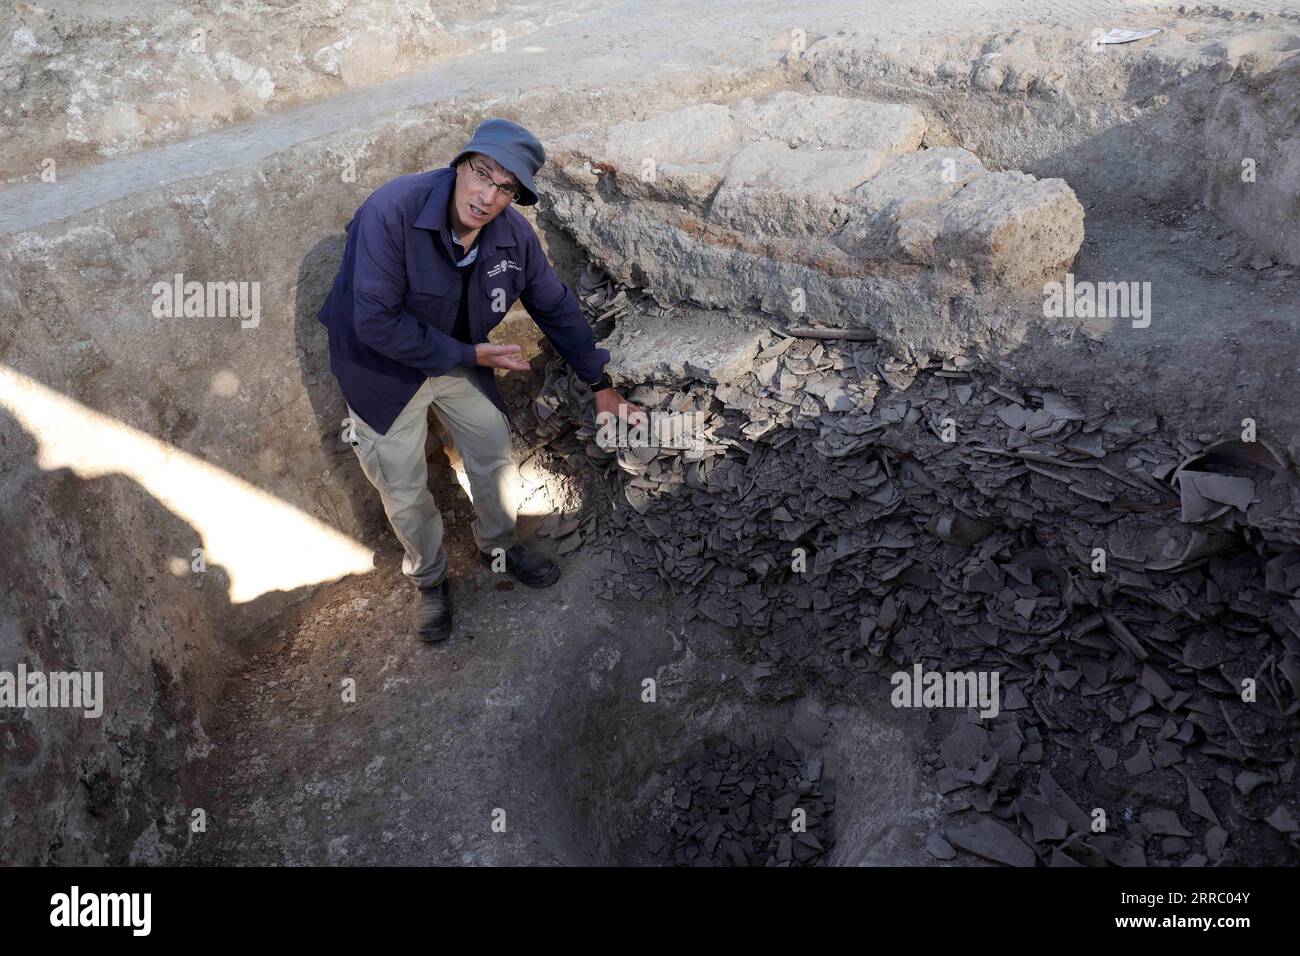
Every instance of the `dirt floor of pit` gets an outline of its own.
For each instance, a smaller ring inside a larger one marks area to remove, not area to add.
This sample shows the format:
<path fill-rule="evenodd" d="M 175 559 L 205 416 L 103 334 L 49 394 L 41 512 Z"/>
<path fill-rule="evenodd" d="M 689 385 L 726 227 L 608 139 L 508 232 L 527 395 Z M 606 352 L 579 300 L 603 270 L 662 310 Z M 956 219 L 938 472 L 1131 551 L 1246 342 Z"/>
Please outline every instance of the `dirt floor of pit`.
<path fill-rule="evenodd" d="M 584 559 L 566 562 L 561 582 L 545 592 L 499 591 L 497 577 L 476 565 L 467 526 L 473 515 L 463 500 L 445 511 L 453 580 L 454 634 L 445 644 L 421 645 L 409 627 L 413 590 L 400 573 L 400 550 L 395 542 L 379 549 L 377 572 L 320 590 L 276 636 L 278 643 L 253 656 L 248 671 L 233 683 L 212 737 L 217 743 L 199 778 L 213 785 L 208 833 L 191 841 L 195 862 L 255 864 L 541 864 L 582 861 L 584 852 L 552 817 L 560 802 L 546 774 L 537 774 L 538 747 L 553 753 L 568 746 L 541 722 L 550 694 L 563 693 L 565 680 L 601 680 L 597 659 L 576 657 L 566 639 L 577 629 L 615 647 L 619 639 L 660 640 L 666 631 L 656 607 L 597 607 L 586 596 L 591 568 Z M 506 833 L 494 834 L 490 825 L 494 808 L 506 810 Z M 346 678 L 355 680 L 356 703 L 342 702 Z"/>
<path fill-rule="evenodd" d="M 561 582 L 540 593 L 504 581 L 476 563 L 468 498 L 438 476 L 435 453 L 434 483 L 447 521 L 456 623 L 452 638 L 436 646 L 417 643 L 408 624 L 413 591 L 400 572 L 401 550 L 384 528 L 373 526 L 377 571 L 325 587 L 249 645 L 250 666 L 228 686 L 208 752 L 189 784 L 206 816 L 206 832 L 192 834 L 185 862 L 202 865 L 589 865 L 657 865 L 642 844 L 665 833 L 672 820 L 661 812 L 666 789 L 708 736 L 788 738 L 804 760 L 813 756 L 839 787 L 834 851 L 825 861 L 836 864 L 937 865 L 923 850 L 923 834 L 938 816 L 939 794 L 925 781 L 923 746 L 930 722 L 925 714 L 888 708 L 883 692 L 861 706 L 823 706 L 808 695 L 774 697 L 749 679 L 733 641 L 700 621 L 683 625 L 670 601 L 596 598 L 604 555 L 587 548 L 563 558 Z M 645 677 L 658 681 L 658 702 L 642 701 Z M 356 702 L 342 701 L 346 678 L 355 680 Z M 526 517 L 520 523 L 526 540 L 538 522 Z M 984 865 L 968 857 L 956 865 Z"/>

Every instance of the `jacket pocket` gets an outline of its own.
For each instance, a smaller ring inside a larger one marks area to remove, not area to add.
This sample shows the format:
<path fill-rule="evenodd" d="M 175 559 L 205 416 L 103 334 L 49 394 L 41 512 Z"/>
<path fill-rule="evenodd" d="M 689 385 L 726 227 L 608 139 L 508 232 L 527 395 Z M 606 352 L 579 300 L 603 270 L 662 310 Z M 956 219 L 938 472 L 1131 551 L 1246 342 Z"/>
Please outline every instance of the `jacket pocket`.
<path fill-rule="evenodd" d="M 420 295 L 443 296 L 449 291 L 451 284 L 449 276 L 436 272 L 413 272 L 408 274 L 409 294 Z"/>
<path fill-rule="evenodd" d="M 419 320 L 447 333 L 453 328 L 459 303 L 459 288 L 453 286 L 448 277 L 435 273 L 420 273 L 408 275 L 408 288 L 405 299 L 406 308 Z"/>

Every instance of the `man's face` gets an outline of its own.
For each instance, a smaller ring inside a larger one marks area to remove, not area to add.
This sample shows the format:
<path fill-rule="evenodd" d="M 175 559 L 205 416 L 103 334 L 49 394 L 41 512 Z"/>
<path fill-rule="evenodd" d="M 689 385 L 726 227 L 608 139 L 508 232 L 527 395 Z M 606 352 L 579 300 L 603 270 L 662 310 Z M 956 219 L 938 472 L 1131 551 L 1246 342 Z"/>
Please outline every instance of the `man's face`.
<path fill-rule="evenodd" d="M 486 174 L 494 182 L 518 187 L 518 180 L 492 159 L 482 154 L 472 153 L 457 165 L 457 175 L 453 198 L 453 207 L 458 224 L 468 230 L 480 229 L 503 212 L 510 204 L 508 198 L 488 182 L 475 174 L 475 168 Z"/>

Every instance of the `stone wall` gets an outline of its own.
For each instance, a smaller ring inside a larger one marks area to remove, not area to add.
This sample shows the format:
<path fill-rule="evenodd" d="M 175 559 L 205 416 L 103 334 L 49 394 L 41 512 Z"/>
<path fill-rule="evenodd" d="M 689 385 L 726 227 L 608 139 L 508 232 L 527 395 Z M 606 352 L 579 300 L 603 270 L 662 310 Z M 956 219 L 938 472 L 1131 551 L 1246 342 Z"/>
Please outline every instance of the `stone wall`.
<path fill-rule="evenodd" d="M 917 151 L 927 131 L 924 116 L 909 106 L 787 91 L 726 106 L 709 103 L 562 139 L 555 148 L 556 218 L 617 279 L 651 287 L 666 299 L 690 301 L 704 307 L 767 312 L 795 324 L 814 318 L 827 325 L 872 330 L 902 355 L 950 354 L 983 348 L 1000 325 L 999 312 L 1042 299 L 1043 282 L 1061 279 L 1083 241 L 1083 211 L 1066 182 L 1014 172 L 989 172 L 971 151 L 949 147 Z"/>

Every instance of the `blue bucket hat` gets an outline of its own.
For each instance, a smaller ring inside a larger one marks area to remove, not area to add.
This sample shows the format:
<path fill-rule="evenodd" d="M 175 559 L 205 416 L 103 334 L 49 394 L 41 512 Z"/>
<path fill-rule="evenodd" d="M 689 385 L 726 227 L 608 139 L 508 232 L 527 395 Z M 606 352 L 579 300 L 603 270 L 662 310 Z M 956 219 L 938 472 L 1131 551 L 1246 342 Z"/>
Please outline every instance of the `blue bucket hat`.
<path fill-rule="evenodd" d="M 469 153 L 480 153 L 490 157 L 515 176 L 520 185 L 520 196 L 514 201 L 520 205 L 532 205 L 538 202 L 533 176 L 545 163 L 545 155 L 541 142 L 527 129 L 509 120 L 491 117 L 480 124 L 471 139 L 450 163 L 453 168 Z"/>

